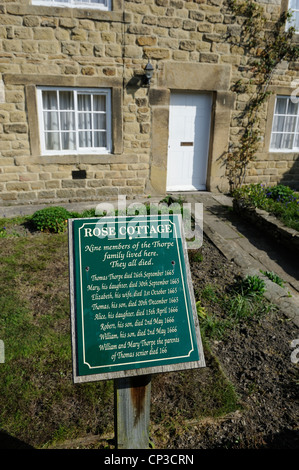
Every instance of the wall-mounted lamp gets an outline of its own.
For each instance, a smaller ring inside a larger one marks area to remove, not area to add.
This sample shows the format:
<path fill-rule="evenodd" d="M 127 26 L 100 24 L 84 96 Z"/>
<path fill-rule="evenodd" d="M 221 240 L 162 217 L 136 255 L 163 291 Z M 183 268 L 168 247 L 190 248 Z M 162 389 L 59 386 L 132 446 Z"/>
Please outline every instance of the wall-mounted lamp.
<path fill-rule="evenodd" d="M 144 70 L 145 70 L 145 73 L 143 77 L 143 84 L 147 86 L 150 86 L 150 84 L 154 71 L 154 69 L 148 58 L 148 62 Z"/>

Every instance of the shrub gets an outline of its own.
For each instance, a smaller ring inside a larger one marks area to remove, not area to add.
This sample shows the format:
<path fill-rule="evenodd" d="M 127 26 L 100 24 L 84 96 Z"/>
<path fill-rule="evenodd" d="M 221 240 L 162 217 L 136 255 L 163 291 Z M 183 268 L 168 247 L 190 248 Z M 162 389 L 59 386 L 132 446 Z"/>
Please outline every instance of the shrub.
<path fill-rule="evenodd" d="M 65 208 L 61 207 L 48 207 L 37 211 L 32 215 L 31 220 L 32 223 L 35 228 L 40 231 L 57 233 L 62 232 L 66 229 L 67 223 L 67 219 L 71 217 L 71 213 L 68 212 Z"/>

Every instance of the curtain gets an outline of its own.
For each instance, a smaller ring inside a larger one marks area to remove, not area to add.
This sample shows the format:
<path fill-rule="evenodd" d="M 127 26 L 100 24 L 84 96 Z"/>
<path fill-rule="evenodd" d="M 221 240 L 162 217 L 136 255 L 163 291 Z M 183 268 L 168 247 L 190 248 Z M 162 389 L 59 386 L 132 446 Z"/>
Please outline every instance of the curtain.
<path fill-rule="evenodd" d="M 272 135 L 270 147 L 274 149 L 290 149 L 298 147 L 298 134 L 296 137 L 296 133 L 298 133 L 298 103 L 294 103 L 290 98 L 277 97 L 275 112 L 273 123 Z"/>
<path fill-rule="evenodd" d="M 294 27 L 296 31 L 299 31 L 299 0 L 290 0 L 289 4 L 289 8 L 292 10 L 292 16 L 288 26 L 290 26 Z"/>
<path fill-rule="evenodd" d="M 45 145 L 46 150 L 75 150 L 79 148 L 90 148 L 107 147 L 106 95 L 86 93 L 77 93 L 76 91 L 60 90 L 43 90 L 42 95 L 42 101 L 44 125 Z"/>

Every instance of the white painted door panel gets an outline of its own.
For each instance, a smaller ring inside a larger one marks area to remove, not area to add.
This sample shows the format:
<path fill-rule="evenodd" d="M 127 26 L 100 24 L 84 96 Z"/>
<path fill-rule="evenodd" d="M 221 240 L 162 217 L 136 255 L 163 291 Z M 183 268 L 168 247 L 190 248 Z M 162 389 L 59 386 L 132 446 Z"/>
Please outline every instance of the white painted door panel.
<path fill-rule="evenodd" d="M 172 94 L 170 100 L 169 136 L 168 151 L 167 178 L 167 191 L 206 190 L 206 185 L 207 171 L 209 148 L 212 101 L 212 96 L 208 94 Z"/>

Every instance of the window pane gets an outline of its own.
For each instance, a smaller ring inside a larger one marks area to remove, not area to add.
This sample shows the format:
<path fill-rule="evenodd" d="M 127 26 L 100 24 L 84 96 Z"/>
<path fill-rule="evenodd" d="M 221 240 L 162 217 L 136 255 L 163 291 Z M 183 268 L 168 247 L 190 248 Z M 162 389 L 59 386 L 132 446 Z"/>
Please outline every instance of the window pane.
<path fill-rule="evenodd" d="M 99 130 L 106 130 L 106 115 L 104 114 L 94 114 L 94 129 Z"/>
<path fill-rule="evenodd" d="M 299 134 L 297 134 L 295 140 L 294 146 L 295 148 L 299 148 Z"/>
<path fill-rule="evenodd" d="M 78 94 L 78 110 L 81 111 L 90 111 L 91 109 L 91 95 L 86 95 Z"/>
<path fill-rule="evenodd" d="M 88 130 L 92 129 L 92 117 L 91 113 L 79 113 L 78 118 L 78 128 L 84 130 Z"/>
<path fill-rule="evenodd" d="M 94 95 L 93 100 L 93 107 L 94 111 L 106 111 L 106 96 L 102 95 Z"/>
<path fill-rule="evenodd" d="M 296 116 L 298 112 L 298 104 L 294 102 L 290 99 L 289 98 L 288 110 L 287 114 L 290 115 L 294 115 Z"/>
<path fill-rule="evenodd" d="M 106 132 L 94 132 L 94 146 L 97 147 L 107 147 Z"/>
<path fill-rule="evenodd" d="M 299 0 L 290 0 L 289 8 L 290 6 L 290 8 L 299 9 Z"/>
<path fill-rule="evenodd" d="M 60 113 L 61 125 L 61 130 L 70 130 L 75 129 L 75 114 L 73 113 L 62 112 Z"/>
<path fill-rule="evenodd" d="M 79 134 L 79 146 L 80 148 L 89 147 L 89 148 L 92 147 L 92 132 L 84 132 L 80 131 Z"/>
<path fill-rule="evenodd" d="M 292 149 L 293 141 L 293 134 L 284 134 L 282 138 L 281 148 L 284 149 Z"/>
<path fill-rule="evenodd" d="M 76 148 L 76 134 L 73 132 L 62 132 L 61 135 L 61 141 L 62 149 L 65 150 L 75 150 Z"/>
<path fill-rule="evenodd" d="M 287 99 L 285 98 L 277 98 L 275 113 L 276 114 L 286 114 L 287 104 Z"/>
<path fill-rule="evenodd" d="M 281 148 L 281 144 L 282 134 L 273 134 L 271 139 L 271 143 L 270 147 L 273 149 L 277 149 Z"/>
<path fill-rule="evenodd" d="M 45 146 L 47 150 L 60 150 L 59 135 L 59 133 L 51 132 L 46 132 L 45 135 Z"/>
<path fill-rule="evenodd" d="M 59 96 L 59 106 L 60 110 L 73 110 L 74 108 L 73 93 L 69 91 L 60 91 Z"/>
<path fill-rule="evenodd" d="M 284 132 L 294 132 L 295 130 L 296 121 L 296 117 L 290 116 L 286 117 Z"/>
<path fill-rule="evenodd" d="M 57 99 L 57 95 L 56 91 L 43 91 L 42 97 L 43 105 L 43 109 L 46 110 L 57 110 L 58 108 Z"/>
<path fill-rule="evenodd" d="M 59 122 L 58 113 L 56 112 L 45 112 L 43 113 L 44 123 L 44 128 L 46 131 L 51 130 L 58 130 L 59 126 Z"/>
<path fill-rule="evenodd" d="M 273 131 L 275 132 L 279 131 L 283 131 L 284 127 L 285 117 L 283 116 L 276 116 L 274 117 L 273 126 Z"/>

